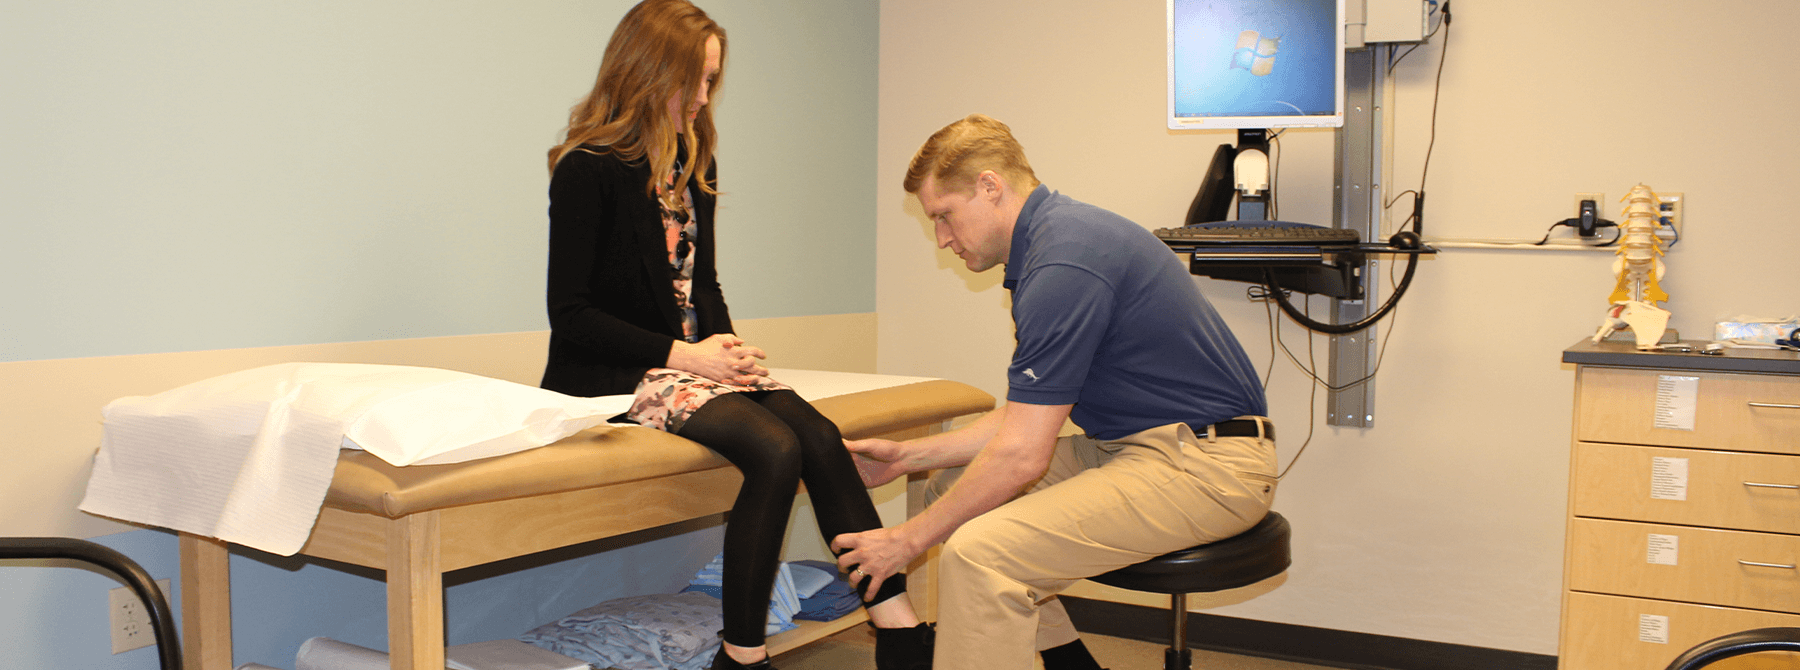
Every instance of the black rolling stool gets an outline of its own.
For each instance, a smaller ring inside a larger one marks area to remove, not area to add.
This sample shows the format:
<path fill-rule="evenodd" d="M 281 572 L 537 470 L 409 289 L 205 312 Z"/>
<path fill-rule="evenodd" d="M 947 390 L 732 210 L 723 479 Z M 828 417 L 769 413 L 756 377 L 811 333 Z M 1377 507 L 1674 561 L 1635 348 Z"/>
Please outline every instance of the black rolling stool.
<path fill-rule="evenodd" d="M 152 630 L 163 670 L 181 670 L 182 664 L 172 611 L 166 599 L 152 577 L 136 562 L 116 550 L 87 540 L 55 537 L 0 537 L 0 559 L 69 559 L 89 563 L 109 571 L 124 581 L 143 602 L 151 616 Z"/>
<path fill-rule="evenodd" d="M 1224 540 L 1170 553 L 1088 579 L 1095 582 L 1126 589 L 1171 595 L 1172 632 L 1171 645 L 1165 653 L 1165 670 L 1188 670 L 1191 666 L 1191 654 L 1186 644 L 1187 594 L 1218 591 L 1250 585 L 1285 572 L 1291 562 L 1290 547 L 1291 527 L 1280 514 L 1271 511 L 1255 526 L 1241 534 Z"/>
<path fill-rule="evenodd" d="M 1669 664 L 1666 670 L 1696 670 L 1724 659 L 1763 651 L 1800 653 L 1800 628 L 1790 627 L 1772 627 L 1745 631 L 1717 637 L 1687 651 Z"/>

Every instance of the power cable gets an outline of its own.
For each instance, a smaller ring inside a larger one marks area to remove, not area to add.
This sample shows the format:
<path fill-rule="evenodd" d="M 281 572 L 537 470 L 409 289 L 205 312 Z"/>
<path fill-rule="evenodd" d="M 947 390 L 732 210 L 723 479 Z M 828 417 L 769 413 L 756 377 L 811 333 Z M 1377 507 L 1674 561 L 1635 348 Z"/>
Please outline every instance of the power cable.
<path fill-rule="evenodd" d="M 1392 311 L 1409 287 L 1418 263 L 1418 254 L 1409 257 L 1405 274 L 1385 303 L 1370 316 L 1349 324 L 1327 324 L 1315 321 L 1296 310 L 1286 298 L 1286 293 L 1281 290 L 1271 269 L 1264 268 L 1264 282 L 1285 314 L 1302 325 L 1317 332 L 1332 334 L 1348 334 L 1367 328 Z M 1420 185 L 1413 193 L 1414 210 L 1407 220 L 1395 230 L 1403 230 L 1409 223 L 1414 234 L 1422 235 L 1422 213 L 1430 162 L 1435 148 L 1437 117 L 1442 88 L 1441 81 L 1449 44 L 1451 18 L 1449 2 L 1442 6 L 1442 23 L 1436 32 L 1444 32 L 1444 42 L 1440 50 L 1440 61 L 1435 76 L 1428 146 L 1423 163 Z M 1384 209 L 1389 208 L 1400 198 L 1396 197 L 1384 204 Z"/>

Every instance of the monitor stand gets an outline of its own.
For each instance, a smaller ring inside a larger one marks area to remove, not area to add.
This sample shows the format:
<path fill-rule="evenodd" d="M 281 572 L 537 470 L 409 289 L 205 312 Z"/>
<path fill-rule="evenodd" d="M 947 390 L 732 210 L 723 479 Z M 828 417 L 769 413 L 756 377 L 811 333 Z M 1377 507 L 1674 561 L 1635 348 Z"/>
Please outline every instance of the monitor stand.
<path fill-rule="evenodd" d="M 1189 207 L 1184 223 L 1189 226 L 1225 221 L 1268 221 L 1272 191 L 1268 155 L 1268 129 L 1239 129 L 1236 146 L 1224 143 L 1217 147 L 1209 163 L 1198 192 Z M 1235 200 L 1236 215 L 1231 211 Z"/>
<path fill-rule="evenodd" d="M 1268 207 L 1272 192 L 1268 154 L 1268 129 L 1239 129 L 1236 153 L 1232 166 L 1233 180 L 1237 196 L 1237 221 L 1269 221 Z"/>

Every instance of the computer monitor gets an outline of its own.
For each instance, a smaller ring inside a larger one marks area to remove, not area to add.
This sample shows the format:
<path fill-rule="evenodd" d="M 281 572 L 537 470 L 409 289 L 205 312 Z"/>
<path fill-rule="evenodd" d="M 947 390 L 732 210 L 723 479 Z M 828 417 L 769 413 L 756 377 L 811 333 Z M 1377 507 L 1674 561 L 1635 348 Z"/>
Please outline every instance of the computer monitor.
<path fill-rule="evenodd" d="M 1317 127 L 1342 127 L 1344 115 L 1344 0 L 1166 0 L 1168 35 L 1168 127 L 1172 129 L 1217 129 Z"/>
<path fill-rule="evenodd" d="M 1218 217 L 1235 194 L 1238 220 L 1268 219 L 1274 187 L 1268 161 L 1269 129 L 1343 126 L 1344 113 L 1344 0 L 1167 0 L 1168 126 L 1172 129 L 1238 129 L 1239 142 L 1231 151 L 1229 168 L 1221 170 L 1227 147 L 1216 153 L 1205 182 L 1187 216 L 1189 225 Z"/>

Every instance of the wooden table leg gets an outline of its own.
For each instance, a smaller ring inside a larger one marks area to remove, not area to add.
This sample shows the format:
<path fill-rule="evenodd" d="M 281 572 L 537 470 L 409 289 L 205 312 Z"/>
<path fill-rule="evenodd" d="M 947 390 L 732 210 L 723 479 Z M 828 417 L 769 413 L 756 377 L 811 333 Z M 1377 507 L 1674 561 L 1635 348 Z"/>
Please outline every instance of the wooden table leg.
<path fill-rule="evenodd" d="M 183 666 L 192 670 L 230 670 L 232 666 L 232 641 L 229 556 L 226 542 L 183 532 L 179 536 L 179 548 L 183 633 Z"/>
<path fill-rule="evenodd" d="M 437 510 L 413 514 L 393 521 L 389 529 L 387 583 L 390 668 L 394 670 L 440 670 L 445 667 L 445 647 L 442 573 L 440 559 L 439 515 Z"/>
<path fill-rule="evenodd" d="M 909 565 L 907 577 L 908 594 L 912 601 L 915 612 L 921 620 L 936 621 L 936 558 L 940 549 L 935 545 L 929 548 Z M 909 519 L 919 514 L 925 507 L 926 490 L 929 482 L 929 473 L 915 473 L 907 478 L 907 515 Z"/>

